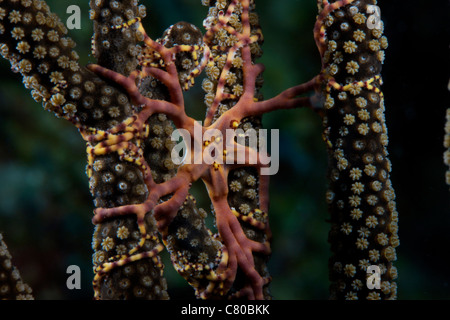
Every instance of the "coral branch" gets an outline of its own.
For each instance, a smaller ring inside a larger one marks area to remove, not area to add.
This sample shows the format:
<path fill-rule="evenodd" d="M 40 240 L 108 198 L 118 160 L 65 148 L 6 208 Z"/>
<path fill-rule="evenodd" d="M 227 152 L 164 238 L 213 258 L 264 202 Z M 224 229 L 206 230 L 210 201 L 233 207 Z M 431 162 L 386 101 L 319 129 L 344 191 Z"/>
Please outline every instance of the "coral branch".
<path fill-rule="evenodd" d="M 28 285 L 24 283 L 18 270 L 12 263 L 12 257 L 5 242 L 4 241 L 3 236 L 0 232 L 0 300 L 34 300 L 31 289 Z"/>
<path fill-rule="evenodd" d="M 387 149 L 388 139 L 384 113 L 384 100 L 381 88 L 382 83 L 380 73 L 388 40 L 382 35 L 383 31 L 382 22 L 377 28 L 371 28 L 368 22 L 368 5 L 374 5 L 377 1 L 365 0 L 363 1 L 336 1 L 332 3 L 325 1 L 319 1 L 320 12 L 315 30 L 315 37 L 319 45 L 323 60 L 324 96 L 324 135 L 330 155 L 329 168 L 330 185 L 327 195 L 331 217 L 331 228 L 329 240 L 333 254 L 330 260 L 331 297 L 335 299 L 392 299 L 396 297 L 396 283 L 397 271 L 393 263 L 396 259 L 395 247 L 399 245 L 397 230 L 398 215 L 395 202 L 395 193 L 389 178 L 391 167 Z M 378 269 L 381 276 L 381 284 L 379 289 L 366 286 L 367 269 L 374 264 Z"/>
<path fill-rule="evenodd" d="M 96 299 L 167 299 L 166 284 L 162 274 L 163 266 L 158 256 L 163 247 L 157 236 L 156 222 L 143 210 L 135 218 L 125 215 L 111 217 L 94 215 L 93 221 L 96 226 L 93 244 L 101 243 L 94 247 L 95 252 L 94 256 L 95 274 L 93 285 Z M 117 192 L 111 196 L 119 201 L 107 207 L 132 205 L 140 201 L 145 190 L 142 186 L 147 185 L 151 176 L 147 169 L 141 146 L 146 134 L 142 128 L 147 118 L 139 119 L 134 114 L 134 106 L 125 113 L 126 117 L 123 122 L 112 123 L 108 129 L 100 134 L 93 134 L 82 127 L 80 131 L 88 143 L 88 174 L 91 178 L 92 194 L 97 197 L 95 203 L 97 208 L 94 212 L 101 209 L 105 204 L 98 195 L 105 196 L 112 193 L 111 186 L 117 183 Z M 138 65 L 138 55 L 141 50 L 138 40 L 140 35 L 136 23 L 128 23 L 122 28 L 124 21 L 141 20 L 145 15 L 145 7 L 136 1 L 97 1 L 91 0 L 90 4 L 94 30 L 92 41 L 93 53 L 103 70 L 110 69 L 121 75 L 121 80 L 128 80 L 134 82 L 138 74 L 134 71 Z M 127 83 L 117 85 L 119 89 Z M 96 69 L 89 65 L 87 69 Z M 105 238 L 106 231 L 111 229 Z M 122 134 L 123 130 L 128 131 Z M 102 258 L 106 254 L 107 258 Z"/>

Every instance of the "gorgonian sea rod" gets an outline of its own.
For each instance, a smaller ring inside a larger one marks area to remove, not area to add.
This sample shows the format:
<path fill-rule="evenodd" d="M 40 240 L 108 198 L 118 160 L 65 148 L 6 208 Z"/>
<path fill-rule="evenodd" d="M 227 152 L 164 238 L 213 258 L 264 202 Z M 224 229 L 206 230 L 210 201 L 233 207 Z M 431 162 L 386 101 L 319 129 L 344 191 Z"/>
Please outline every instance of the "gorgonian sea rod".
<path fill-rule="evenodd" d="M 393 263 L 396 259 L 396 248 L 399 244 L 398 231 L 398 215 L 395 202 L 395 193 L 389 177 L 391 166 L 387 150 L 388 138 L 384 112 L 384 98 L 381 89 L 381 67 L 385 57 L 384 52 L 388 45 L 387 39 L 383 34 L 383 24 L 377 12 L 376 1 L 318 1 L 320 13 L 315 28 L 315 38 L 322 56 L 324 84 L 324 136 L 330 156 L 329 165 L 329 178 L 330 184 L 327 196 L 331 218 L 331 230 L 329 234 L 329 240 L 333 254 L 330 261 L 331 296 L 337 299 L 392 299 L 396 297 L 397 287 L 395 280 L 397 276 L 397 270 Z M 375 267 L 381 278 L 378 288 L 366 285 L 367 270 L 371 265 Z"/>
<path fill-rule="evenodd" d="M 87 173 L 95 207 L 93 221 L 96 226 L 93 238 L 94 285 L 95 299 L 168 299 L 160 253 L 166 247 L 176 270 L 192 285 L 198 298 L 229 298 L 270 299 L 268 285 L 271 279 L 266 265 L 271 252 L 269 218 L 269 176 L 264 173 L 269 165 L 265 153 L 245 141 L 224 139 L 229 132 L 242 132 L 261 128 L 261 115 L 275 110 L 308 107 L 323 117 L 325 140 L 330 152 L 330 191 L 326 194 L 330 204 L 332 226 L 330 241 L 334 255 L 330 262 L 333 298 L 395 298 L 395 269 L 392 265 L 398 243 L 394 194 L 389 178 L 390 167 L 386 149 L 387 142 L 380 72 L 387 42 L 380 27 L 371 28 L 368 11 L 375 1 L 319 1 L 319 13 L 314 34 L 322 59 L 322 72 L 307 82 L 290 88 L 265 101 L 260 92 L 264 66 L 255 62 L 262 55 L 263 36 L 256 13 L 255 0 L 202 0 L 209 8 L 204 24 L 206 31 L 203 36 L 198 28 L 186 22 L 174 23 L 158 40 L 153 40 L 144 29 L 145 8 L 136 1 L 91 0 L 90 16 L 94 23 L 93 53 L 99 63 L 81 67 L 65 27 L 42 0 L 10 0 L 0 2 L 1 53 L 23 77 L 23 81 L 35 100 L 43 103 L 45 109 L 72 122 L 86 142 L 88 158 Z M 201 85 L 205 92 L 206 117 L 201 124 L 186 113 L 184 94 L 203 71 L 207 74 Z M 190 190 L 196 180 L 203 181 L 212 204 L 217 234 L 205 226 L 206 211 L 198 208 Z M 172 156 L 175 142 L 171 139 L 174 130 L 182 130 L 189 149 L 189 161 L 175 163 Z M 381 292 L 368 291 L 364 285 L 368 264 L 378 265 L 383 277 Z M 201 159 L 206 153 L 213 161 Z"/>

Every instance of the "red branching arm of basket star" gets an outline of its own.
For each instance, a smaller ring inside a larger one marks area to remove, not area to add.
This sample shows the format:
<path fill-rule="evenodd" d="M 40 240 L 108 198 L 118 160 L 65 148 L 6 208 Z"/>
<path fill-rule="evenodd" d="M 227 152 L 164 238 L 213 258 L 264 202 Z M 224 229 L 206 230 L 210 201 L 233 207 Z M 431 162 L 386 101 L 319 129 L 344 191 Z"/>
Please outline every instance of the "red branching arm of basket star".
<path fill-rule="evenodd" d="M 249 216 L 243 217 L 235 210 L 229 207 L 227 200 L 228 190 L 227 178 L 229 171 L 240 166 L 254 166 L 261 169 L 267 161 L 263 161 L 257 151 L 233 142 L 234 152 L 245 154 L 246 163 L 242 164 L 215 163 L 211 165 L 206 163 L 196 164 L 192 161 L 180 167 L 175 177 L 165 182 L 158 184 L 153 181 L 150 168 L 143 156 L 139 156 L 134 161 L 141 166 L 149 193 L 148 198 L 143 203 L 112 208 L 97 208 L 93 219 L 95 224 L 107 218 L 122 215 L 135 214 L 142 234 L 145 235 L 144 219 L 146 212 L 153 212 L 160 232 L 164 236 L 170 223 L 185 200 L 192 183 L 200 178 L 204 181 L 216 213 L 216 225 L 225 247 L 223 257 L 217 275 L 224 284 L 224 293 L 230 288 L 235 279 L 238 267 L 242 269 L 250 283 L 239 293 L 251 299 L 263 299 L 262 289 L 265 281 L 254 268 L 253 252 L 270 254 L 270 243 L 261 243 L 247 239 L 239 223 L 239 219 L 244 219 L 255 227 L 263 229 L 270 235 L 268 223 L 262 223 Z M 96 152 L 102 147 L 116 150 L 124 148 L 138 154 L 137 147 L 131 142 L 132 138 L 144 134 L 146 120 L 154 113 L 163 113 L 170 117 L 177 128 L 187 130 L 193 137 L 200 124 L 186 114 L 182 91 L 173 59 L 174 53 L 179 47 L 167 48 L 149 38 L 141 26 L 147 47 L 155 51 L 163 59 L 166 70 L 150 67 L 134 71 L 127 77 L 97 65 L 91 65 L 87 67 L 100 76 L 111 80 L 124 88 L 135 105 L 140 107 L 140 112 L 102 135 L 93 135 L 86 137 L 88 141 L 95 142 L 101 136 L 102 140 L 90 152 Z M 254 93 L 256 78 L 264 69 L 261 64 L 252 64 L 249 44 L 257 39 L 250 37 L 248 21 L 248 1 L 243 0 L 243 18 L 247 13 L 247 20 L 243 19 L 244 31 L 240 36 L 242 55 L 244 62 L 244 92 L 237 104 L 222 115 L 212 124 L 200 128 L 203 132 L 209 129 L 216 129 L 225 137 L 226 130 L 236 129 L 242 119 L 249 116 L 262 114 L 275 110 L 304 106 L 311 107 L 310 97 L 297 97 L 317 88 L 318 76 L 304 84 L 293 87 L 266 101 L 255 101 Z M 166 85 L 170 93 L 170 101 L 153 100 L 141 95 L 136 84 L 139 79 L 149 75 L 154 77 Z M 260 208 L 266 215 L 268 211 L 268 176 L 260 175 Z M 204 154 L 205 148 L 211 148 L 218 144 L 223 144 L 223 150 L 227 150 L 226 142 L 216 138 L 208 142 L 198 141 L 202 147 L 201 153 Z M 160 198 L 172 194 L 171 199 L 161 203 Z M 195 152 L 200 152 L 191 149 L 191 157 L 195 157 Z M 205 34 L 206 44 L 209 35 Z M 228 157 L 225 151 L 223 157 Z"/>

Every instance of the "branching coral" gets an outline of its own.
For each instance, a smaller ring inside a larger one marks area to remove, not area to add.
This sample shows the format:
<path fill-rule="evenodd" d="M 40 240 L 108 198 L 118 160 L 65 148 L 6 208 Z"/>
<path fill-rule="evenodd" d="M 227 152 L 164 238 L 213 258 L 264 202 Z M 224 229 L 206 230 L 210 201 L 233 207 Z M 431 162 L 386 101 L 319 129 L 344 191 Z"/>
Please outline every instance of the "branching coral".
<path fill-rule="evenodd" d="M 169 27 L 160 39 L 154 40 L 144 30 L 145 8 L 136 1 L 91 0 L 91 18 L 94 22 L 93 51 L 98 63 L 83 67 L 78 64 L 78 56 L 64 26 L 42 0 L 8 0 L 0 3 L 1 53 L 11 63 L 13 71 L 22 73 L 25 87 L 30 89 L 35 100 L 44 104 L 44 108 L 72 122 L 86 141 L 88 158 L 87 173 L 95 207 L 93 221 L 96 226 L 93 238 L 94 285 L 95 297 L 99 299 L 168 299 L 162 264 L 158 254 L 166 247 L 176 270 L 193 286 L 198 298 L 229 298 L 270 299 L 268 285 L 271 279 L 266 266 L 270 254 L 269 201 L 268 193 L 270 157 L 257 146 L 239 138 L 260 128 L 262 115 L 275 110 L 308 107 L 323 116 L 325 140 L 330 153 L 330 189 L 327 195 L 330 206 L 332 229 L 330 234 L 333 256 L 330 262 L 333 298 L 394 298 L 396 270 L 392 263 L 398 243 L 394 192 L 389 179 L 390 165 L 387 155 L 387 136 L 380 73 L 387 41 L 380 27 L 369 28 L 367 10 L 376 1 L 364 0 L 318 1 L 319 9 L 314 35 L 322 60 L 322 72 L 309 81 L 286 90 L 265 101 L 260 93 L 264 66 L 255 62 L 261 55 L 263 38 L 253 0 L 232 0 L 202 1 L 209 9 L 204 24 L 205 34 L 189 23 L 181 22 Z M 204 124 L 187 115 L 183 90 L 188 90 L 203 71 L 207 74 L 202 83 L 207 109 Z M 217 231 L 216 235 L 205 226 L 206 211 L 197 208 L 189 189 L 198 179 L 203 181 L 212 204 Z M 364 284 L 368 264 L 378 264 L 383 275 L 381 292 L 368 290 Z M 175 143 L 172 139 L 175 128 L 182 134 L 186 148 L 183 161 L 174 161 Z M 304 96 L 315 90 L 315 96 Z"/>
<path fill-rule="evenodd" d="M 99 299 L 168 299 L 167 285 L 163 276 L 163 265 L 157 254 L 164 248 L 158 238 L 154 219 L 149 214 L 143 223 L 146 231 L 145 241 L 142 237 L 134 217 L 119 217 L 96 224 L 92 245 L 94 250 L 93 261 L 96 274 L 94 281 L 95 297 Z M 137 67 L 140 50 L 138 43 L 139 34 L 134 26 L 124 29 L 118 28 L 124 23 L 133 19 L 142 19 L 145 15 L 145 8 L 134 1 L 90 1 L 91 10 L 90 17 L 94 23 L 94 34 L 92 40 L 92 51 L 98 62 L 117 72 L 128 74 Z M 96 207 L 111 207 L 142 202 L 148 192 L 145 186 L 142 174 L 138 166 L 115 153 L 95 153 L 88 142 L 88 163 L 87 171 L 90 181 L 90 188 Z M 124 111 L 128 117 L 131 110 L 124 110 L 119 106 L 111 106 L 107 114 L 117 120 Z M 109 98 L 112 87 L 105 87 L 102 92 L 105 100 Z M 142 91 L 149 95 L 154 92 L 150 86 L 143 86 Z M 109 126 L 114 126 L 118 121 L 110 120 Z M 165 120 L 160 124 L 168 125 Z M 136 246 L 141 240 L 141 247 Z M 127 99 L 123 94 L 123 102 Z M 156 118 L 152 122 L 159 122 Z"/>

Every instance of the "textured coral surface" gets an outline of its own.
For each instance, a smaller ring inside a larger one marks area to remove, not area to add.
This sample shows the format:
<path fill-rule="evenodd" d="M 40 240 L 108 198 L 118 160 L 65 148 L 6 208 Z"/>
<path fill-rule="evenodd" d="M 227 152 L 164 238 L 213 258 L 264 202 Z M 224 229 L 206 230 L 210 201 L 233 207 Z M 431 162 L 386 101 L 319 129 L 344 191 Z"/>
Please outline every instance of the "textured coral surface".
<path fill-rule="evenodd" d="M 331 186 L 326 195 L 330 208 L 332 226 L 329 237 L 333 255 L 330 260 L 331 298 L 367 299 L 396 298 L 397 285 L 394 281 L 397 277 L 397 268 L 391 263 L 397 259 L 395 248 L 400 244 L 397 233 L 398 227 L 398 214 L 395 201 L 395 192 L 389 177 L 391 170 L 391 163 L 388 157 L 388 139 L 384 109 L 384 98 L 381 87 L 382 82 L 380 72 L 389 40 L 382 34 L 384 26 L 381 20 L 379 28 L 369 28 L 367 6 L 376 2 L 370 1 L 346 1 L 350 4 L 335 9 L 324 18 L 325 36 L 323 59 L 325 74 L 328 78 L 325 93 L 325 115 L 324 119 L 325 139 L 329 147 L 330 161 L 329 177 Z M 382 273 L 381 292 L 368 289 L 364 282 L 367 269 L 371 265 L 377 265 Z M 329 5 L 323 7 L 322 12 L 326 12 Z"/>

